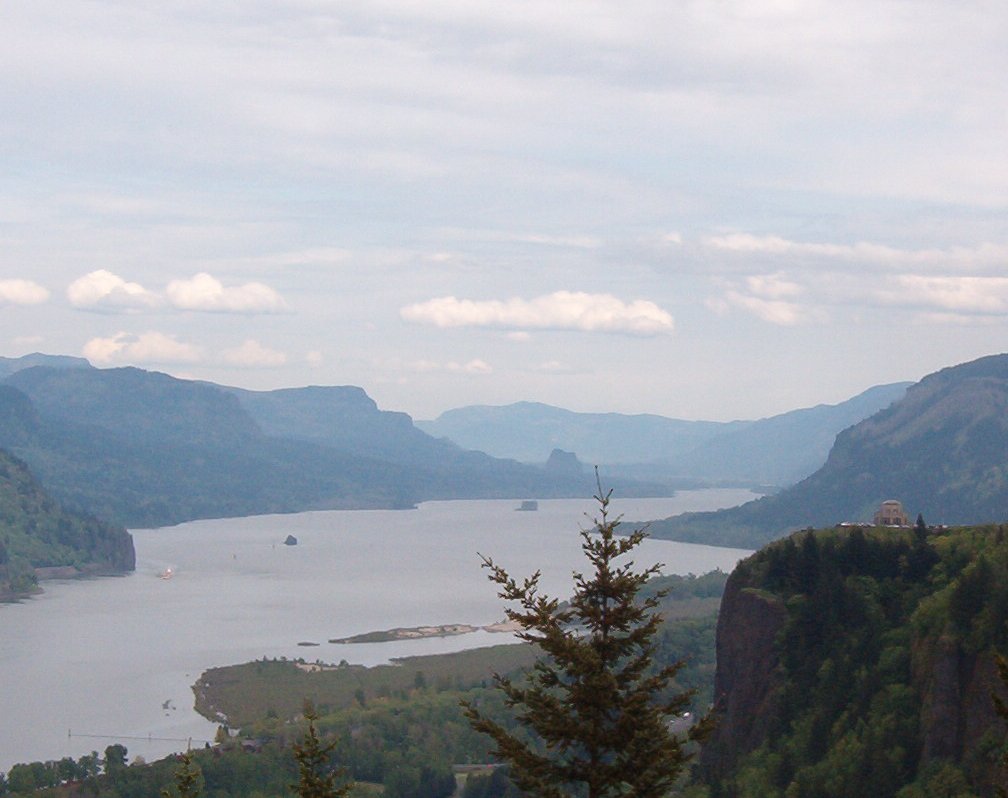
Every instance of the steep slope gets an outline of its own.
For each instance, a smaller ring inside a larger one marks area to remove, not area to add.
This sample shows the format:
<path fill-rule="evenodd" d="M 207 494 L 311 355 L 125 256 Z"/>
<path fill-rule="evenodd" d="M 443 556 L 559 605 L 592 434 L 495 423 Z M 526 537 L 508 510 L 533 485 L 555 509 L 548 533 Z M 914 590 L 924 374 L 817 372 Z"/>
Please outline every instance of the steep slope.
<path fill-rule="evenodd" d="M 342 453 L 325 447 L 265 437 L 233 396 L 215 387 L 136 369 L 116 369 L 67 372 L 41 368 L 16 373 L 0 391 L 0 416 L 10 421 L 0 428 L 0 442 L 28 462 L 51 492 L 67 505 L 132 526 L 158 526 L 195 518 L 291 511 L 327 507 L 410 506 L 417 501 L 416 484 L 407 470 L 377 459 Z"/>
<path fill-rule="evenodd" d="M 384 411 L 358 386 L 311 386 L 260 392 L 225 387 L 268 435 L 332 448 L 353 454 L 374 457 L 408 468 L 424 498 L 493 497 L 583 495 L 592 491 L 591 470 L 562 472 L 549 467 L 539 468 L 463 448 L 448 440 L 435 438 L 417 428 L 409 415 L 400 412 Z M 610 482 L 624 495 L 668 495 L 665 486 L 616 478 Z"/>
<path fill-rule="evenodd" d="M 446 460 L 461 458 L 464 450 L 452 443 L 435 439 L 415 427 L 409 415 L 400 412 L 382 411 L 363 389 L 355 386 L 309 386 L 302 388 L 282 389 L 270 391 L 253 391 L 235 388 L 224 389 L 235 397 L 261 429 L 268 435 L 329 446 L 345 451 L 381 458 L 395 463 L 437 467 Z"/>
<path fill-rule="evenodd" d="M 592 489 L 588 473 L 575 478 L 461 449 L 414 429 L 407 415 L 381 412 L 359 388 L 313 388 L 257 393 L 179 379 L 138 369 L 53 369 L 36 366 L 10 375 L 0 391 L 0 416 L 10 422 L 0 427 L 0 443 L 28 462 L 51 491 L 68 505 L 133 526 L 157 526 L 191 519 L 327 508 L 408 507 L 423 499 L 446 498 L 584 495 Z"/>
<path fill-rule="evenodd" d="M 874 387 L 843 403 L 806 408 L 755 421 L 714 422 L 678 420 L 655 415 L 627 415 L 615 413 L 578 413 L 542 404 L 523 402 L 501 407 L 477 406 L 449 410 L 433 421 L 421 421 L 416 424 L 433 435 L 444 436 L 463 446 L 529 462 L 542 462 L 554 447 L 574 452 L 584 461 L 609 466 L 620 472 L 681 481 L 685 479 L 748 484 L 790 485 L 821 467 L 838 432 L 902 398 L 909 382 Z"/>
<path fill-rule="evenodd" d="M 802 533 L 771 545 L 739 564 L 727 583 L 718 622 L 715 691 L 716 728 L 702 755 L 702 769 L 712 795 L 768 798 L 873 795 L 882 798 L 922 798 L 935 795 L 988 796 L 1007 779 L 998 759 L 1006 732 L 989 695 L 1007 691 L 997 678 L 993 654 L 1008 644 L 1008 529 L 996 526 L 939 530 L 839 529 Z"/>
<path fill-rule="evenodd" d="M 838 433 L 889 406 L 903 397 L 910 383 L 897 383 L 873 387 L 842 403 L 805 408 L 752 422 L 744 427 L 725 431 L 674 461 L 681 472 L 697 478 L 722 481 L 738 481 L 769 485 L 791 485 L 809 475 L 822 466 Z"/>
<path fill-rule="evenodd" d="M 87 571 L 122 572 L 134 569 L 135 559 L 132 538 L 123 528 L 109 525 L 92 518 L 68 511 L 55 502 L 42 488 L 23 462 L 0 450 L 0 594 L 24 592 L 34 581 L 34 569 L 65 567 Z"/>
<path fill-rule="evenodd" d="M 799 527 L 829 525 L 845 520 L 866 522 L 884 499 L 899 498 L 913 517 L 920 513 L 931 523 L 964 524 L 1003 519 L 1008 513 L 1008 468 L 1003 457 L 1008 445 L 1008 355 L 996 355 L 936 372 L 911 387 L 901 401 L 839 434 L 824 466 L 805 480 L 781 493 L 735 508 L 714 513 L 690 514 L 652 524 L 651 531 L 657 537 L 755 547 Z"/>

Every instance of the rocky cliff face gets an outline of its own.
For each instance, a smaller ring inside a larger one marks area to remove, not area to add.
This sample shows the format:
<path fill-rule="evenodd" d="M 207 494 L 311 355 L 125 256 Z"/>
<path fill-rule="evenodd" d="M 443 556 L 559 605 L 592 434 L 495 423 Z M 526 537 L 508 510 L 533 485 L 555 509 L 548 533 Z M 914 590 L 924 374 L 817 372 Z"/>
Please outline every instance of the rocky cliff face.
<path fill-rule="evenodd" d="M 1008 731 L 997 715 L 991 693 L 1008 694 L 997 673 L 994 652 L 1008 649 L 1008 528 L 988 525 L 929 532 L 850 528 L 805 532 L 767 547 L 740 563 L 727 582 L 718 622 L 714 733 L 701 754 L 701 771 L 717 795 L 774 797 L 853 795 L 864 785 L 867 794 L 904 798 L 903 787 L 915 786 L 909 796 L 936 795 L 935 778 L 961 779 L 961 795 L 990 796 L 1008 781 L 1000 756 Z"/>
<path fill-rule="evenodd" d="M 717 667 L 715 682 L 715 712 L 718 718 L 715 736 L 703 750 L 702 765 L 703 769 L 719 772 L 730 770 L 742 755 L 761 746 L 776 718 L 782 680 L 776 641 L 788 615 L 779 597 L 747 586 L 744 573 L 736 569 L 727 582 L 719 616 L 716 641 Z"/>

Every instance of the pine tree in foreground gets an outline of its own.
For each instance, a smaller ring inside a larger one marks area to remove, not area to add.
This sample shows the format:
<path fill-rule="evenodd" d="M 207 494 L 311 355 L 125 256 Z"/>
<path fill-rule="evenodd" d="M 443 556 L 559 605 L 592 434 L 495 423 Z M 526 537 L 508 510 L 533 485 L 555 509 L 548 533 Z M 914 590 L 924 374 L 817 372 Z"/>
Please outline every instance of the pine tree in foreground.
<path fill-rule="evenodd" d="M 611 492 L 603 493 L 599 483 L 599 514 L 593 530 L 582 530 L 582 548 L 593 570 L 586 576 L 574 573 L 574 596 L 566 606 L 538 591 L 539 571 L 519 583 L 489 558 L 482 558 L 503 599 L 518 605 L 506 608 L 506 616 L 520 626 L 519 638 L 538 646 L 544 654 L 520 683 L 495 674 L 495 682 L 518 721 L 539 739 L 530 743 L 482 714 L 473 703 L 463 703 L 472 727 L 494 739 L 496 757 L 510 764 L 511 778 L 525 794 L 547 798 L 562 798 L 575 794 L 596 798 L 655 798 L 669 794 L 692 756 L 686 746 L 707 734 L 708 722 L 696 723 L 682 739 L 670 730 L 669 721 L 682 715 L 689 707 L 692 692 L 665 695 L 672 679 L 683 665 L 682 661 L 654 670 L 655 637 L 662 620 L 656 611 L 661 594 L 642 598 L 637 594 L 662 565 L 634 573 L 632 562 L 617 561 L 638 546 L 645 536 L 643 529 L 617 538 L 618 521 L 607 518 Z"/>
<path fill-rule="evenodd" d="M 995 652 L 995 661 L 1002 690 L 1008 692 L 1008 658 Z M 1008 723 L 1008 704 L 997 692 L 992 690 L 991 695 L 996 713 L 1003 722 Z M 1008 791 L 1001 784 L 995 787 L 998 798 L 1008 798 Z M 1008 771 L 1008 749 L 1001 755 L 1001 764 L 1004 771 Z M 1001 777 L 1005 780 L 1005 773 L 1002 771 Z"/>
<path fill-rule="evenodd" d="M 294 756 L 299 766 L 299 782 L 292 787 L 301 798 L 340 798 L 349 795 L 353 785 L 351 781 L 337 786 L 337 779 L 343 780 L 345 774 L 342 768 L 332 768 L 329 764 L 329 755 L 335 746 L 335 742 L 323 745 L 318 736 L 315 725 L 318 716 L 311 703 L 306 702 L 303 714 L 309 725 L 301 742 L 293 745 Z"/>
<path fill-rule="evenodd" d="M 187 751 L 177 756 L 179 764 L 174 773 L 174 789 L 165 789 L 161 791 L 162 798 L 198 798 L 202 791 L 203 783 L 202 772 L 198 765 L 193 763 L 191 751 Z"/>

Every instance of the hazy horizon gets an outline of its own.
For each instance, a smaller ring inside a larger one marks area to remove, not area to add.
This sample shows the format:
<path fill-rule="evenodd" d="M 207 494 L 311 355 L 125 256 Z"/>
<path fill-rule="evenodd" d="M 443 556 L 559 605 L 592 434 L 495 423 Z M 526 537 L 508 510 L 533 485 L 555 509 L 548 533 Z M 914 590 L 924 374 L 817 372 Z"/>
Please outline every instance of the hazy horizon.
<path fill-rule="evenodd" d="M 312 384 L 360 384 L 381 406 L 429 420 L 450 407 L 532 400 L 580 411 L 612 411 L 719 420 L 759 417 L 848 398 L 873 385 L 906 380 L 1004 349 L 1008 333 L 1008 167 L 1003 4 L 771 3 L 672 5 L 647 1 L 508 4 L 366 0 L 336 5 L 264 0 L 231 5 L 67 1 L 56 6 L 11 2 L 0 35 L 0 85 L 5 111 L 0 133 L 7 168 L 0 187 L 0 352 L 14 356 L 37 350 L 86 356 L 99 366 L 133 365 L 255 390 Z"/>

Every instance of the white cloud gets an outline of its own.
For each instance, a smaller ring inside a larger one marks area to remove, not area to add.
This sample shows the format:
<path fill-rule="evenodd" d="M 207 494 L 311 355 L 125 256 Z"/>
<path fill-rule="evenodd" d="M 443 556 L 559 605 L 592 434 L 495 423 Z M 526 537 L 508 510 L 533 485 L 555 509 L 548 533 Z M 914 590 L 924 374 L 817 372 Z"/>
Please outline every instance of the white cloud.
<path fill-rule="evenodd" d="M 317 350 L 311 350 L 305 354 L 305 361 L 309 366 L 314 368 L 322 365 L 324 358 L 323 354 Z"/>
<path fill-rule="evenodd" d="M 493 372 L 492 367 L 482 359 L 475 358 L 463 363 L 452 361 L 443 363 L 426 359 L 421 359 L 410 363 L 410 368 L 416 372 L 425 373 L 443 372 L 468 374 L 473 375 L 485 375 Z"/>
<path fill-rule="evenodd" d="M 883 304 L 926 308 L 956 314 L 1008 314 L 1008 278 L 972 276 L 929 276 L 913 274 L 902 274 L 894 277 L 872 294 Z"/>
<path fill-rule="evenodd" d="M 573 367 L 566 363 L 556 360 L 548 360 L 537 365 L 534 370 L 540 372 L 548 374 L 573 374 L 577 373 Z"/>
<path fill-rule="evenodd" d="M 561 291 L 527 300 L 519 298 L 479 301 L 458 299 L 453 296 L 441 297 L 401 308 L 400 315 L 404 320 L 441 327 L 489 327 L 519 329 L 545 329 L 627 333 L 641 335 L 671 333 L 674 327 L 673 316 L 652 302 L 642 299 L 628 303 L 608 294 Z"/>
<path fill-rule="evenodd" d="M 764 321 L 773 324 L 783 326 L 793 326 L 805 320 L 806 316 L 803 312 L 803 307 L 796 303 L 781 300 L 765 299 L 761 297 L 743 294 L 735 291 L 729 291 L 725 298 L 728 304 L 745 309 Z"/>
<path fill-rule="evenodd" d="M 129 282 L 108 270 L 100 269 L 91 272 L 73 281 L 67 288 L 67 297 L 71 304 L 76 308 L 116 311 L 135 311 L 156 306 L 159 302 L 157 295 L 149 291 L 136 282 Z"/>
<path fill-rule="evenodd" d="M 807 321 L 825 320 L 827 306 L 842 306 L 856 308 L 893 308 L 917 313 L 933 323 L 962 325 L 991 316 L 1008 315 L 1008 277 L 919 274 L 907 273 L 869 276 L 848 272 L 813 272 L 791 279 L 782 274 L 752 275 L 739 282 L 724 282 L 722 294 L 707 300 L 707 307 L 723 316 L 732 308 L 741 308 L 770 323 L 789 326 Z"/>
<path fill-rule="evenodd" d="M 483 360 L 478 358 L 470 360 L 465 363 L 448 362 L 445 368 L 449 371 L 480 375 L 485 374 L 490 374 L 493 370 L 491 366 Z"/>
<path fill-rule="evenodd" d="M 279 312 L 285 309 L 286 304 L 281 296 L 272 288 L 262 283 L 251 282 L 238 286 L 227 287 L 219 280 L 207 273 L 200 273 L 187 280 L 173 280 L 166 287 L 166 295 L 169 301 L 174 307 L 185 310 L 242 313 L 262 313 Z"/>
<path fill-rule="evenodd" d="M 250 367 L 276 367 L 284 365 L 287 361 L 287 356 L 282 352 L 270 349 L 253 339 L 247 339 L 239 347 L 226 350 L 222 353 L 223 360 L 229 364 Z"/>
<path fill-rule="evenodd" d="M 711 249 L 744 255 L 749 254 L 801 258 L 810 257 L 872 263 L 897 267 L 906 265 L 958 267 L 1004 266 L 1008 261 L 1008 246 L 986 242 L 970 247 L 951 247 L 944 249 L 902 249 L 886 245 L 868 242 L 841 244 L 825 242 L 800 242 L 773 235 L 759 236 L 743 233 L 704 237 L 702 244 Z"/>
<path fill-rule="evenodd" d="M 202 360 L 202 352 L 198 347 L 180 342 L 173 337 L 159 332 L 151 331 L 137 335 L 121 332 L 106 338 L 97 337 L 90 340 L 83 347 L 82 354 L 93 363 L 99 365 L 107 365 L 123 363 L 194 363 Z"/>
<path fill-rule="evenodd" d="M 5 279 L 0 281 L 0 304 L 13 305 L 35 305 L 46 301 L 49 297 L 49 291 L 42 286 L 32 281 L 23 279 Z"/>
<path fill-rule="evenodd" d="M 753 275 L 746 278 L 746 283 L 749 290 L 753 295 L 772 300 L 797 296 L 803 292 L 802 287 L 796 283 L 786 279 L 780 274 L 770 274 L 768 275 Z"/>

